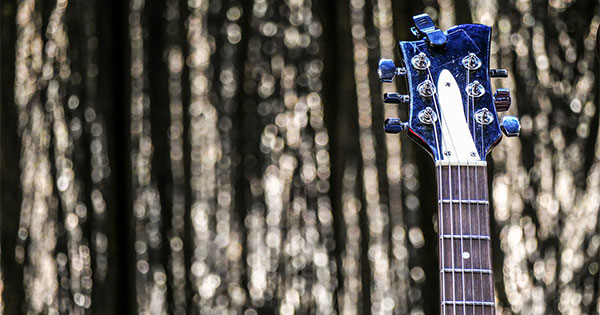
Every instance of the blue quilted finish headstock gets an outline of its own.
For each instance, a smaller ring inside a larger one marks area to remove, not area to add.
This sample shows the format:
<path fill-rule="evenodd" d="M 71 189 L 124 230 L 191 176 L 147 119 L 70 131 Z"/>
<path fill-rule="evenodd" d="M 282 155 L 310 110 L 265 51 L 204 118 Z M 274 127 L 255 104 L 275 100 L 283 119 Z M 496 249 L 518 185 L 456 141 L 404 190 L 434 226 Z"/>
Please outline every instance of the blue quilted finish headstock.
<path fill-rule="evenodd" d="M 444 32 L 436 28 L 429 15 L 424 14 L 413 17 L 416 26 L 411 30 L 420 40 L 412 41 L 400 41 L 399 46 L 402 56 L 402 66 L 398 67 L 390 60 L 384 59 L 380 61 L 378 72 L 382 82 L 391 82 L 394 76 L 404 75 L 407 79 L 409 94 L 388 93 L 384 94 L 384 103 L 410 103 L 408 122 L 402 122 L 397 118 L 386 119 L 385 131 L 393 134 L 407 129 L 410 136 L 431 153 L 435 161 L 445 161 L 463 163 L 485 161 L 487 154 L 501 139 L 501 129 L 508 136 L 518 135 L 520 127 L 517 118 L 506 116 L 501 123 L 497 113 L 508 110 L 510 103 L 510 93 L 504 89 L 499 89 L 492 95 L 490 77 L 507 77 L 506 71 L 501 69 L 489 70 L 491 28 L 485 25 L 469 24 L 456 26 Z"/>

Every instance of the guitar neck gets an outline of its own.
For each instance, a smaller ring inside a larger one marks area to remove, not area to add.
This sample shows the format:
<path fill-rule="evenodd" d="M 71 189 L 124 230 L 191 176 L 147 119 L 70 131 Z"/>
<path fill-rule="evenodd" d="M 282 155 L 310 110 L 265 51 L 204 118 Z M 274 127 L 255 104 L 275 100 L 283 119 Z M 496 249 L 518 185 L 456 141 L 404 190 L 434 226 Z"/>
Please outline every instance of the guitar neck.
<path fill-rule="evenodd" d="M 436 166 L 438 201 L 439 253 L 441 310 L 441 314 L 495 314 L 491 251 L 489 207 L 487 183 L 487 168 L 484 162 L 477 165 L 456 166 L 442 165 Z"/>

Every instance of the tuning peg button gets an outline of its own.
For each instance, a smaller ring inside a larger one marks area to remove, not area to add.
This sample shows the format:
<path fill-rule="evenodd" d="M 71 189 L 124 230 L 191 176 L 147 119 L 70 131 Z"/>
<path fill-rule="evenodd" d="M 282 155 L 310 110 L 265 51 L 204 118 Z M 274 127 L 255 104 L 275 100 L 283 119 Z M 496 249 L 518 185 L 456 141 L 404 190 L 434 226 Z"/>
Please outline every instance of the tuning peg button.
<path fill-rule="evenodd" d="M 404 131 L 408 129 L 408 124 L 407 122 L 403 122 L 398 118 L 389 118 L 385 120 L 384 125 L 384 131 L 387 133 L 397 134 L 398 133 Z"/>
<path fill-rule="evenodd" d="M 504 116 L 502 119 L 501 128 L 504 133 L 507 137 L 511 137 L 518 136 L 520 133 L 520 123 L 517 117 L 511 116 Z"/>
<path fill-rule="evenodd" d="M 511 104 L 511 98 L 510 91 L 507 89 L 499 88 L 494 95 L 494 102 L 496 109 L 497 112 L 504 112 L 508 110 L 510 108 Z"/>
<path fill-rule="evenodd" d="M 507 70 L 503 69 L 491 69 L 489 73 L 491 78 L 506 78 L 508 77 L 508 73 Z"/>
<path fill-rule="evenodd" d="M 396 104 L 407 103 L 411 100 L 410 99 L 408 95 L 404 95 L 397 93 L 384 93 L 383 100 L 384 103 L 389 103 Z"/>
<path fill-rule="evenodd" d="M 393 78 L 398 75 L 404 75 L 407 71 L 403 68 L 399 68 L 395 66 L 393 60 L 389 59 L 381 59 L 379 63 L 378 70 L 378 74 L 381 82 L 385 82 L 388 83 L 392 82 Z"/>

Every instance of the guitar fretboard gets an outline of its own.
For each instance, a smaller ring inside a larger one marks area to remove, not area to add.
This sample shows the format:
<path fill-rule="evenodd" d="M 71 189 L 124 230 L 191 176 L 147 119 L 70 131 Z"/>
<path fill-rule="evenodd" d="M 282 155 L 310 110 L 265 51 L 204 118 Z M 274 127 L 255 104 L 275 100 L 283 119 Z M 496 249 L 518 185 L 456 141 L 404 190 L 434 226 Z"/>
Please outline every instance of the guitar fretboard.
<path fill-rule="evenodd" d="M 441 314 L 472 314 L 491 315 L 495 314 L 491 251 L 489 208 L 487 184 L 487 169 L 485 165 L 473 166 L 445 166 L 436 166 L 436 173 L 438 184 L 438 211 L 440 276 Z"/>

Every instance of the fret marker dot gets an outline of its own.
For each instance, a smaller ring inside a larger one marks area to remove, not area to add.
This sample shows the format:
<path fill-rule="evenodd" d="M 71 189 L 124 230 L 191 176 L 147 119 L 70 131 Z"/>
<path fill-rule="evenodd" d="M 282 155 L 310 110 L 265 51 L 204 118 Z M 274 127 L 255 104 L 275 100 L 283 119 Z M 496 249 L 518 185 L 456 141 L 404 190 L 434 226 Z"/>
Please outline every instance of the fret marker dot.
<path fill-rule="evenodd" d="M 470 257 L 470 253 L 465 251 L 465 252 L 462 253 L 463 260 L 464 259 L 469 259 Z"/>

